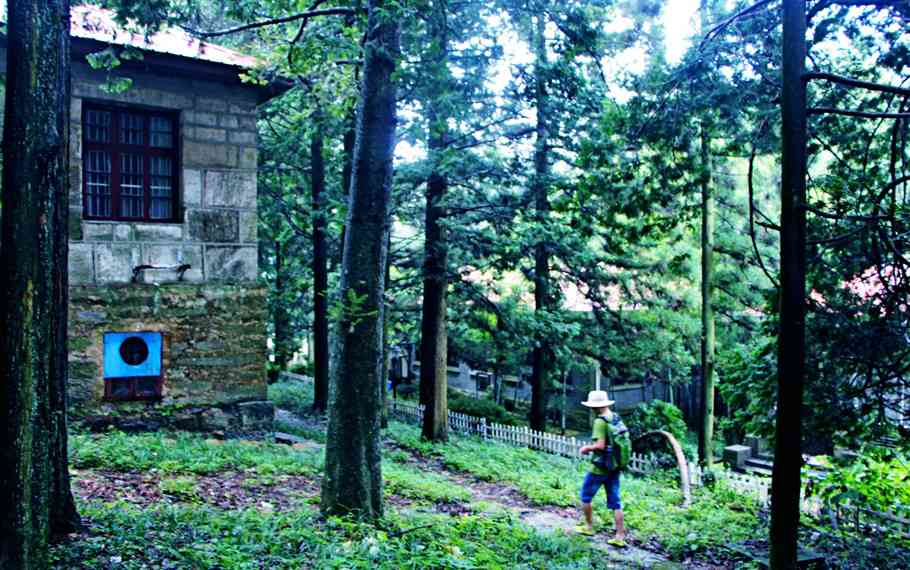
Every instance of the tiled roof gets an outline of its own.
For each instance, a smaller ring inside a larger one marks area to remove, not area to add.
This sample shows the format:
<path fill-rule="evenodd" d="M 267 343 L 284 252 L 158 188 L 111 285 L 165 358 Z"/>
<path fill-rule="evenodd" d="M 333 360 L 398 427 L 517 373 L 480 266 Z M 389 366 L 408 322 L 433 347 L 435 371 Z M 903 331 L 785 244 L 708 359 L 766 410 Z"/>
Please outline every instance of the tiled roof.
<path fill-rule="evenodd" d="M 217 45 L 200 41 L 179 28 L 166 28 L 152 35 L 147 40 L 144 34 L 127 31 L 117 24 L 112 11 L 91 5 L 78 5 L 71 8 L 71 36 L 126 46 L 159 53 L 181 56 L 198 60 L 245 68 L 253 67 L 259 63 L 257 59 Z"/>

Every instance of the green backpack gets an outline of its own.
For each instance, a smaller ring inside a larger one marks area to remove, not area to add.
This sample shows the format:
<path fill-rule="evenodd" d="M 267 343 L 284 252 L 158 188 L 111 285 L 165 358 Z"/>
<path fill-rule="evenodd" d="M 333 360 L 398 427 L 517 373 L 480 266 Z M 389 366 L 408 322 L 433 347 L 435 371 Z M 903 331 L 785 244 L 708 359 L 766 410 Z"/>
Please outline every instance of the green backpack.
<path fill-rule="evenodd" d="M 631 460 L 631 439 L 627 428 L 617 413 L 612 413 L 612 420 L 600 415 L 596 418 L 607 422 L 608 426 L 607 432 L 608 436 L 607 446 L 603 452 L 594 454 L 593 461 L 595 465 L 609 471 L 626 470 Z"/>

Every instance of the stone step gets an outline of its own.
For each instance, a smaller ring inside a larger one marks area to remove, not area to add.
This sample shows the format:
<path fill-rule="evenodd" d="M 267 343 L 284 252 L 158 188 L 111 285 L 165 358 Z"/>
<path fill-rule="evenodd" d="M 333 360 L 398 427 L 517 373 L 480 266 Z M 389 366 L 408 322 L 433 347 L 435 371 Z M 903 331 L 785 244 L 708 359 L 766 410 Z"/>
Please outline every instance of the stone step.
<path fill-rule="evenodd" d="M 745 463 L 746 466 L 750 466 L 758 468 L 768 469 L 769 470 L 773 468 L 773 459 L 771 460 L 766 459 L 757 457 L 751 457 L 746 460 Z"/>
<path fill-rule="evenodd" d="M 772 476 L 772 468 L 759 465 L 751 465 L 747 463 L 743 468 L 743 472 L 745 473 L 763 476 L 769 477 Z"/>
<path fill-rule="evenodd" d="M 752 458 L 757 459 L 773 463 L 774 459 L 773 453 L 769 451 L 765 453 L 760 453 Z"/>
<path fill-rule="evenodd" d="M 282 432 L 275 432 L 274 435 L 275 443 L 287 445 L 291 445 L 303 443 L 307 441 L 302 438 L 294 435 Z"/>

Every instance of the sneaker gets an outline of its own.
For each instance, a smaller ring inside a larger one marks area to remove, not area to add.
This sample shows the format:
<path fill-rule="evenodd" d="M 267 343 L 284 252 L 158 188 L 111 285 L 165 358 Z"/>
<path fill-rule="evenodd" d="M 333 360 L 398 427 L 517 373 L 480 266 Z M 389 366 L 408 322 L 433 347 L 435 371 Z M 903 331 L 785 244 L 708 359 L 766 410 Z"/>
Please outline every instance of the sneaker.
<path fill-rule="evenodd" d="M 625 539 L 617 538 L 613 538 L 609 540 L 608 539 L 607 543 L 618 548 L 624 548 L 627 546 L 625 541 L 623 540 Z"/>
<path fill-rule="evenodd" d="M 575 532 L 582 535 L 589 536 L 593 536 L 595 531 L 586 524 L 582 523 L 575 526 Z"/>

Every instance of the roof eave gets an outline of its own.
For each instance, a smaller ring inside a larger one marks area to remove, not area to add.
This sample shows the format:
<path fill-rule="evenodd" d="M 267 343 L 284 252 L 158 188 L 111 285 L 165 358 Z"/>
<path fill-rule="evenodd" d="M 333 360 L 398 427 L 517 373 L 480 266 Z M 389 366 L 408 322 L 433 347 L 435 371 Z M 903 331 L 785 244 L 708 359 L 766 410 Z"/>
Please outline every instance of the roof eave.
<path fill-rule="evenodd" d="M 119 67 L 125 71 L 163 72 L 181 77 L 214 81 L 253 90 L 257 93 L 257 103 L 262 104 L 290 90 L 294 86 L 291 81 L 283 77 L 274 78 L 264 85 L 255 85 L 242 82 L 239 75 L 248 68 L 241 66 L 201 60 L 190 57 L 136 48 L 143 53 L 143 60 L 123 60 Z M 71 60 L 84 63 L 88 54 L 100 51 L 110 46 L 111 44 L 94 39 L 71 36 Z M 5 34 L 0 34 L 0 48 L 6 49 L 8 42 Z M 6 73 L 6 61 L 0 61 L 0 72 Z"/>
<path fill-rule="evenodd" d="M 199 79 L 231 84 L 256 91 L 258 104 L 261 104 L 288 91 L 294 85 L 288 79 L 277 78 L 264 85 L 256 85 L 242 82 L 240 75 L 247 67 L 203 60 L 181 55 L 165 53 L 135 47 L 143 54 L 142 60 L 122 60 L 119 67 L 126 71 L 143 71 L 164 72 L 189 79 Z M 109 43 L 89 38 L 71 36 L 71 60 L 85 62 L 88 54 L 100 51 L 110 46 Z"/>

